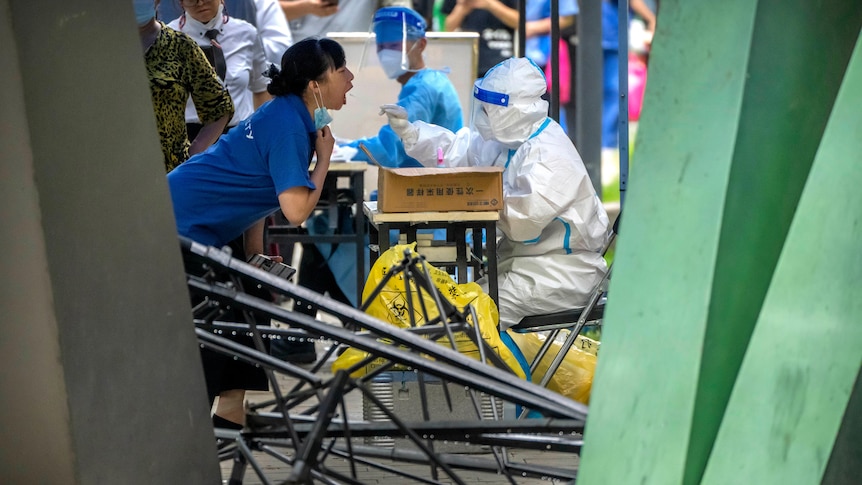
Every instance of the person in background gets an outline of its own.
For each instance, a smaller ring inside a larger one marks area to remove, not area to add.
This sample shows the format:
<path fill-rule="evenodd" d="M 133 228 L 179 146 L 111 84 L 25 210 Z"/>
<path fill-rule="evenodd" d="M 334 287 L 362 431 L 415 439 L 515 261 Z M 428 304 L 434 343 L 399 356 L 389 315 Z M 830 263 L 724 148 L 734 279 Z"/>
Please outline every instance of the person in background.
<path fill-rule="evenodd" d="M 219 80 L 214 70 L 197 44 L 189 37 L 168 27 L 155 19 L 157 0 L 133 0 L 151 92 L 155 116 L 163 154 L 166 171 L 171 171 L 190 156 L 201 152 L 212 144 L 218 138 L 235 110 L 230 96 Z M 190 96 L 202 123 L 201 131 L 190 141 L 187 135 L 184 111 Z"/>
<path fill-rule="evenodd" d="M 420 121 L 410 122 L 405 109 L 396 105 L 382 106 L 392 128 L 401 138 L 407 153 L 421 161 L 435 160 L 437 147 L 442 147 L 447 166 L 503 166 L 503 207 L 498 225 L 498 273 L 500 329 L 505 330 L 520 321 L 524 316 L 556 312 L 584 303 L 608 269 L 600 253 L 608 238 L 608 217 L 594 189 L 578 152 L 559 124 L 547 116 L 549 104 L 542 98 L 548 86 L 541 69 L 527 58 L 510 58 L 496 66 L 474 84 L 474 104 L 470 127 L 456 132 Z"/>
<path fill-rule="evenodd" d="M 420 120 L 440 125 L 454 131 L 463 127 L 463 116 L 457 92 L 445 73 L 426 68 L 422 57 L 427 41 L 425 37 L 426 22 L 415 10 L 403 7 L 383 7 L 375 13 L 373 22 L 378 58 L 387 77 L 396 81 L 402 86 L 396 103 L 406 108 L 412 120 Z M 357 300 L 355 250 L 350 244 L 303 244 L 303 254 L 299 272 L 299 284 L 321 293 L 329 293 L 330 297 L 355 307 L 360 304 Z M 356 148 L 363 143 L 381 165 L 391 167 L 421 167 L 420 163 L 405 154 L 401 141 L 386 123 L 375 136 L 351 141 L 344 145 Z M 291 345 L 280 342 L 273 342 L 274 353 L 286 360 L 295 360 L 303 354 L 306 362 L 315 360 L 315 353 L 310 345 L 295 344 Z M 309 218 L 307 226 L 310 234 L 333 234 L 327 212 Z M 346 207 L 339 207 L 338 231 L 343 234 L 355 231 L 352 225 L 353 220 Z M 359 149 L 352 161 L 368 161 L 367 155 Z M 316 313 L 305 305 L 297 305 L 294 310 L 309 314 Z M 283 349 L 288 347 L 305 349 L 300 352 L 291 354 Z"/>
<path fill-rule="evenodd" d="M 231 128 L 252 114 L 254 110 L 270 98 L 266 90 L 267 82 L 263 75 L 266 68 L 266 59 L 257 31 L 252 25 L 242 20 L 229 17 L 221 0 L 182 0 L 182 5 L 186 9 L 180 17 L 172 21 L 168 26 L 184 33 L 193 39 L 208 56 L 228 91 L 235 107 L 235 114 L 229 122 L 227 129 Z M 194 106 L 190 101 L 186 109 L 186 120 L 189 136 L 193 137 L 202 127 Z"/>
<path fill-rule="evenodd" d="M 338 110 L 346 104 L 346 94 L 352 87 L 353 74 L 347 68 L 343 49 L 337 42 L 327 39 L 308 38 L 293 45 L 285 52 L 280 68 L 270 67 L 268 92 L 275 97 L 223 136 L 208 150 L 191 158 L 167 175 L 178 233 L 200 243 L 217 247 L 223 246 L 278 209 L 292 224 L 301 225 L 317 206 L 335 143 L 328 124 L 332 120 L 329 110 Z M 204 348 L 202 355 L 210 403 L 219 395 L 219 405 L 214 417 L 237 426 L 244 424 L 243 401 L 246 389 L 266 390 L 269 384 L 262 370 Z M 263 253 L 263 239 L 250 237 L 246 239 L 244 258 Z M 313 154 L 317 157 L 313 170 L 309 171 Z"/>
<path fill-rule="evenodd" d="M 456 31 L 477 32 L 479 36 L 479 45 L 477 71 L 477 78 L 483 77 L 487 70 L 504 60 L 514 55 L 514 33 L 518 26 L 519 18 L 517 7 L 517 0 L 444 0 L 441 11 L 445 16 L 445 31 Z"/>
<path fill-rule="evenodd" d="M 182 15 L 171 22 L 168 26 L 184 33 L 194 39 L 205 53 L 228 90 L 236 110 L 225 131 L 229 130 L 248 117 L 270 97 L 266 90 L 268 86 L 263 74 L 266 69 L 266 60 L 257 30 L 245 20 L 228 17 L 223 0 L 182 0 L 181 4 L 185 10 Z M 232 405 L 231 394 L 233 389 L 226 389 L 220 397 L 213 420 L 216 427 L 237 427 L 221 416 L 234 416 L 237 411 L 226 407 Z M 193 104 L 189 102 L 185 115 L 189 136 L 193 136 L 200 130 L 201 125 Z M 228 243 L 233 254 L 246 255 L 245 237 L 241 235 Z M 264 234 L 264 221 L 262 220 L 245 232 L 250 240 L 262 239 Z M 250 294 L 265 301 L 273 301 L 270 292 L 265 289 L 251 286 L 247 290 Z M 232 309 L 224 318 L 240 322 L 244 321 L 243 312 Z M 257 325 L 269 325 L 269 318 L 253 316 Z"/>
<path fill-rule="evenodd" d="M 295 38 L 300 39 L 310 36 L 324 36 L 329 32 L 368 32 L 375 11 L 380 8 L 388 6 L 397 6 L 412 7 L 412 0 L 278 0 Z"/>
<path fill-rule="evenodd" d="M 619 130 L 619 29 L 618 0 L 602 0 L 602 47 L 603 51 L 602 142 L 603 149 L 616 150 L 619 145 L 618 135 Z M 641 0 L 630 0 L 630 8 L 644 20 L 648 32 L 654 32 L 656 21 L 656 17 L 650 8 Z"/>
<path fill-rule="evenodd" d="M 401 86 L 396 104 L 405 108 L 410 115 L 412 121 L 419 120 L 442 126 L 452 131 L 457 131 L 463 127 L 463 115 L 457 92 L 446 74 L 437 70 L 426 68 L 422 54 L 427 44 L 426 34 L 426 22 L 415 10 L 402 7 L 385 7 L 375 13 L 373 23 L 378 59 L 387 77 L 398 82 Z M 344 144 L 357 149 L 361 142 L 380 164 L 389 167 L 421 167 L 420 163 L 405 154 L 402 142 L 387 124 L 383 124 L 376 136 L 354 140 Z M 361 150 L 353 157 L 353 161 L 369 161 L 367 155 Z"/>
<path fill-rule="evenodd" d="M 365 33 L 369 32 L 374 14 L 379 8 L 389 6 L 412 6 L 412 0 L 278 0 L 295 39 L 300 39 L 310 36 L 325 36 L 330 32 L 354 32 Z M 298 271 L 299 283 L 321 292 L 328 291 L 330 297 L 342 302 L 350 304 L 354 297 L 344 295 L 329 269 L 328 255 L 322 256 L 313 244 L 303 244 L 303 257 Z M 314 361 L 316 357 L 314 345 L 310 342 L 297 342 L 280 340 L 272 343 L 272 352 L 274 356 L 296 363 L 309 363 Z M 307 224 L 311 233 L 320 225 L 320 231 L 330 231 L 327 219 L 317 218 Z M 315 310 L 299 304 L 295 309 L 313 315 Z M 290 249 L 286 248 L 285 254 L 292 253 Z M 343 247 L 338 254 L 343 254 Z"/>
<path fill-rule="evenodd" d="M 551 29 L 551 0 L 527 0 L 525 11 L 526 20 L 525 25 L 525 35 L 527 39 L 525 49 L 526 56 L 544 70 L 550 59 L 551 45 L 550 33 Z M 559 0 L 559 25 L 561 31 L 573 25 L 578 11 L 578 6 L 575 0 Z"/>
<path fill-rule="evenodd" d="M 550 84 L 551 76 L 551 9 L 550 0 L 526 0 L 525 12 L 526 20 L 525 26 L 526 40 L 525 50 L 526 56 L 536 63 L 544 72 L 549 82 L 549 90 L 555 88 Z M 568 131 L 566 120 L 565 106 L 570 101 L 571 71 L 571 65 L 569 58 L 568 43 L 561 37 L 560 42 L 559 61 L 560 73 L 559 77 L 560 109 L 559 118 L 564 131 Z M 573 0 L 559 0 L 559 26 L 561 31 L 569 28 L 574 24 L 578 9 L 578 4 Z"/>
<path fill-rule="evenodd" d="M 271 64 L 280 65 L 282 56 L 285 51 L 293 42 L 293 37 L 279 5 L 278 0 L 222 0 L 226 11 L 232 18 L 244 20 L 256 28 L 264 50 L 267 63 Z M 183 0 L 169 0 L 160 4 L 158 8 L 159 19 L 174 19 L 180 17 L 184 12 L 180 4 Z"/>
<path fill-rule="evenodd" d="M 439 7 L 435 5 L 436 0 L 411 0 L 411 8 L 419 14 L 425 21 L 429 31 L 443 31 L 442 27 L 437 25 L 435 17 L 435 8 L 439 13 Z"/>

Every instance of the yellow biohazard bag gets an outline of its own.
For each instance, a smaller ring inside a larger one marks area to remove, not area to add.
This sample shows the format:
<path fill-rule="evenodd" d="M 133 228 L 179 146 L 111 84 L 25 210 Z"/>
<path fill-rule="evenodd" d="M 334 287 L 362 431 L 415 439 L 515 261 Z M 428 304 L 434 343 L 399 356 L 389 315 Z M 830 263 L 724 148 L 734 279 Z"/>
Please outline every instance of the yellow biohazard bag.
<path fill-rule="evenodd" d="M 553 375 L 547 386 L 551 390 L 569 398 L 588 405 L 597 358 L 597 342 L 579 335 L 575 343 L 569 350 L 558 369 Z M 522 334 L 510 330 L 509 334 L 530 363 L 534 360 L 544 342 L 534 333 Z M 531 377 L 533 383 L 540 383 L 555 357 L 561 348 L 561 343 L 554 342 Z"/>
<path fill-rule="evenodd" d="M 445 298 L 460 310 L 464 310 L 468 305 L 474 306 L 478 319 L 478 325 L 482 338 L 521 379 L 525 379 L 526 375 L 509 349 L 502 343 L 497 328 L 499 315 L 495 302 L 474 282 L 459 284 L 446 272 L 426 263 L 425 267 L 431 280 Z M 391 278 L 379 294 L 366 309 L 366 313 L 400 328 L 410 328 L 410 318 L 404 274 L 400 273 Z M 404 251 L 409 249 L 412 256 L 416 256 L 415 243 L 392 246 L 380 256 L 371 269 L 363 291 L 363 302 L 368 298 L 390 270 L 404 258 Z M 333 362 L 331 371 L 346 370 L 367 357 L 368 353 L 350 347 Z M 478 348 L 464 332 L 455 332 L 455 348 L 461 353 L 478 360 L 480 356 Z M 411 282 L 410 294 L 413 300 L 413 316 L 418 327 L 426 324 L 415 283 Z M 431 321 L 439 315 L 433 296 L 423 291 L 424 306 Z M 372 363 L 353 373 L 351 377 L 359 377 L 388 361 L 376 358 Z M 449 338 L 444 336 L 436 341 L 441 345 L 451 348 Z"/>

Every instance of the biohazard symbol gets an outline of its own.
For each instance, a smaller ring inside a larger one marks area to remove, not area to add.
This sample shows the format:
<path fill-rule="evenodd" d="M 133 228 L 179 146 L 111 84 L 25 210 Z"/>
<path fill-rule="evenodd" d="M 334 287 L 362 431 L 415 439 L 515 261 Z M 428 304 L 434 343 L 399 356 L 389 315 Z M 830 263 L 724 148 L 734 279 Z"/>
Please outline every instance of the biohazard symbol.
<path fill-rule="evenodd" d="M 406 319 L 408 310 L 405 301 L 393 301 L 390 307 L 390 311 L 400 319 Z"/>
<path fill-rule="evenodd" d="M 409 308 L 406 300 L 402 294 L 399 294 L 389 301 L 388 310 L 392 322 L 398 324 L 409 324 L 410 319 Z M 424 319 L 419 312 L 414 312 L 417 325 L 421 325 Z"/>

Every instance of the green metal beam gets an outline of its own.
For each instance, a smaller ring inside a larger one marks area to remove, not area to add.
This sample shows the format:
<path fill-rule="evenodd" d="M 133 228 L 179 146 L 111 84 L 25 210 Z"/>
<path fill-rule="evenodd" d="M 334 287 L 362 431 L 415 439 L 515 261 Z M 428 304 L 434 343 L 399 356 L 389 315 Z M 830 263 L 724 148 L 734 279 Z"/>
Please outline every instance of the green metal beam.
<path fill-rule="evenodd" d="M 681 2 L 668 0 L 662 3 L 661 21 L 651 58 L 650 77 L 638 141 L 637 165 L 630 192 L 603 337 L 603 356 L 597 367 L 579 483 L 699 483 L 782 248 L 862 22 L 862 3 L 830 0 L 814 5 L 802 0 L 782 1 Z"/>
<path fill-rule="evenodd" d="M 862 42 L 860 38 L 807 181 L 729 402 L 702 483 L 817 484 L 821 481 L 862 361 L 862 302 L 858 287 L 862 277 L 862 165 L 859 154 L 862 150 Z"/>
<path fill-rule="evenodd" d="M 666 484 L 681 483 L 686 465 L 713 280 L 726 195 L 742 107 L 757 3 L 749 0 L 702 2 L 667 0 L 662 2 L 659 25 L 650 59 L 650 74 L 638 136 L 636 159 L 625 209 L 602 340 L 602 352 L 594 381 L 578 482 L 608 484 L 647 483 Z"/>
<path fill-rule="evenodd" d="M 685 484 L 698 483 L 717 432 L 729 397 L 794 214 L 862 24 L 862 2 L 827 0 L 819 3 L 806 0 L 760 0 L 758 4 L 745 90 L 723 220 L 719 251 L 716 263 L 695 413 L 693 418 Z"/>
<path fill-rule="evenodd" d="M 862 475 L 862 461 L 859 457 L 862 446 L 862 369 L 856 376 L 855 386 L 844 414 L 844 418 L 834 444 L 831 456 L 821 483 L 825 485 L 846 485 L 858 482 L 858 478 Z"/>

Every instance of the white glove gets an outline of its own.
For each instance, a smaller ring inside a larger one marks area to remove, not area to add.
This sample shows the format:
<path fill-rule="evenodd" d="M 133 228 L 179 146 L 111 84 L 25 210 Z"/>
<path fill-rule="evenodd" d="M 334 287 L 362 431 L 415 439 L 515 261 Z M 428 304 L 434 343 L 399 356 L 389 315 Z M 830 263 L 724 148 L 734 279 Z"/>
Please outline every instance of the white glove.
<path fill-rule="evenodd" d="M 408 113 L 404 108 L 396 104 L 385 104 L 380 107 L 380 115 L 387 115 L 389 124 L 392 129 L 402 140 L 405 145 L 414 145 L 418 139 L 418 129 L 413 124 L 408 121 Z"/>

